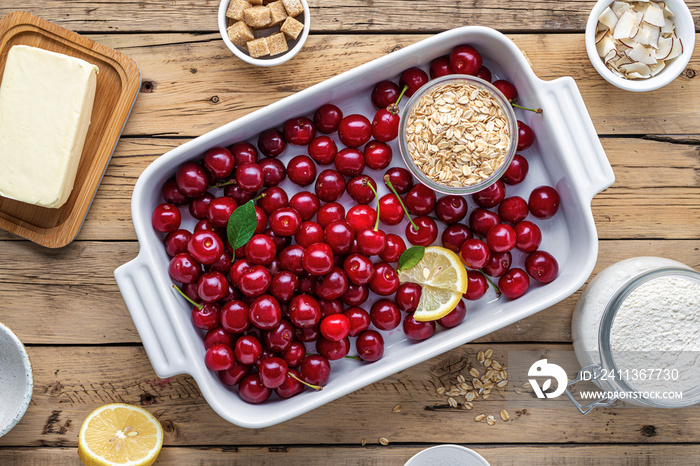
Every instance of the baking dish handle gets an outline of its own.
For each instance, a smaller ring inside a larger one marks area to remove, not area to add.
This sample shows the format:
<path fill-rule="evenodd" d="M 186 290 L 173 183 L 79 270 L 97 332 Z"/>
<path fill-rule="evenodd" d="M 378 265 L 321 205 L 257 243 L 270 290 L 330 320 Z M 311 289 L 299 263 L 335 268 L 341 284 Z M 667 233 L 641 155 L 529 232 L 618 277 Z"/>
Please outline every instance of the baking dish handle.
<path fill-rule="evenodd" d="M 576 176 L 574 180 L 578 188 L 587 199 L 591 199 L 597 194 L 612 185 L 615 180 L 614 173 L 591 120 L 580 92 L 573 78 L 569 77 L 564 77 L 548 82 L 549 90 L 548 97 L 550 101 L 545 111 L 550 114 L 560 130 L 565 150 L 574 156 L 568 158 L 574 166 Z"/>
<path fill-rule="evenodd" d="M 186 353 L 176 331 L 173 327 L 164 304 L 168 302 L 168 297 L 161 296 L 148 260 L 140 253 L 135 259 L 117 268 L 114 273 L 119 289 L 130 313 L 148 356 L 157 375 L 162 378 L 169 377 L 186 372 L 187 362 Z"/>

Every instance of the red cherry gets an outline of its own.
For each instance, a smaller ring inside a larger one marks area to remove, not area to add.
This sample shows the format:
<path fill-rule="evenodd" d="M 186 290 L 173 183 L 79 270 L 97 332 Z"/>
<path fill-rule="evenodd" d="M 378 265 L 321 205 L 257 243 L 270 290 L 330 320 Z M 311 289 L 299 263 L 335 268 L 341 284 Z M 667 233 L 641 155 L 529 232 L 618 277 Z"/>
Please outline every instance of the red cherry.
<path fill-rule="evenodd" d="M 220 318 L 222 327 L 229 332 L 234 333 L 240 333 L 245 331 L 250 327 L 249 314 L 249 307 L 243 301 L 236 300 L 225 303 L 221 309 Z"/>
<path fill-rule="evenodd" d="M 234 285 L 238 286 L 239 281 L 242 274 L 251 268 L 254 265 L 247 260 L 243 259 L 236 261 L 232 266 L 230 270 L 229 274 L 231 281 Z"/>
<path fill-rule="evenodd" d="M 486 243 L 478 239 L 468 239 L 463 244 L 460 250 L 460 257 L 463 263 L 468 267 L 474 269 L 480 269 L 487 264 L 491 254 L 489 249 Z"/>
<path fill-rule="evenodd" d="M 295 240 L 300 246 L 307 247 L 312 244 L 323 241 L 324 237 L 324 229 L 317 223 L 312 221 L 302 222 L 300 229 L 295 236 Z"/>
<path fill-rule="evenodd" d="M 473 233 L 482 236 L 486 236 L 490 228 L 495 225 L 501 223 L 500 217 L 495 213 L 482 208 L 477 208 L 471 213 L 469 220 L 469 226 Z"/>
<path fill-rule="evenodd" d="M 209 330 L 206 334 L 204 340 L 204 346 L 206 350 L 218 344 L 224 345 L 230 348 L 233 344 L 235 340 L 232 334 L 221 327 L 220 327 Z"/>
<path fill-rule="evenodd" d="M 267 229 L 268 223 L 268 218 L 266 213 L 263 209 L 258 206 L 254 206 L 255 210 L 256 218 L 256 227 L 254 231 L 254 235 L 255 234 L 263 233 Z"/>
<path fill-rule="evenodd" d="M 367 118 L 359 114 L 347 115 L 342 119 L 338 127 L 338 134 L 342 143 L 351 148 L 356 148 L 368 142 L 372 134 L 372 130 L 370 122 Z"/>
<path fill-rule="evenodd" d="M 446 224 L 453 224 L 462 220 L 467 215 L 467 204 L 464 198 L 461 196 L 448 195 L 443 197 L 438 200 L 435 206 L 435 212 L 437 217 Z"/>
<path fill-rule="evenodd" d="M 222 273 L 214 271 L 215 272 L 208 272 L 201 275 L 197 282 L 199 298 L 206 303 L 213 303 L 223 298 L 228 293 L 228 283 L 226 278 Z"/>
<path fill-rule="evenodd" d="M 345 220 L 335 220 L 328 224 L 324 230 L 324 234 L 320 241 L 325 241 L 333 251 L 334 254 L 347 254 L 352 247 L 355 234 L 350 225 Z"/>
<path fill-rule="evenodd" d="M 299 155 L 294 157 L 288 162 L 287 169 L 287 175 L 292 182 L 300 186 L 309 186 L 316 178 L 316 167 L 312 159 L 305 155 Z"/>
<path fill-rule="evenodd" d="M 303 255 L 302 262 L 304 269 L 310 274 L 316 276 L 320 276 L 328 274 L 333 269 L 333 253 L 331 247 L 325 243 L 315 243 L 306 248 Z"/>
<path fill-rule="evenodd" d="M 248 374 L 240 381 L 238 391 L 240 397 L 245 401 L 252 404 L 258 404 L 267 400 L 271 394 L 271 390 L 264 385 L 258 373 Z"/>
<path fill-rule="evenodd" d="M 516 242 L 516 234 L 514 230 L 511 226 L 504 224 L 498 224 L 489 229 L 486 240 L 489 249 L 494 252 L 504 252 L 512 250 L 515 246 Z"/>
<path fill-rule="evenodd" d="M 287 173 L 284 164 L 277 159 L 271 158 L 267 158 L 259 162 L 259 164 L 263 172 L 263 185 L 266 187 L 271 187 L 279 185 L 286 177 Z"/>
<path fill-rule="evenodd" d="M 268 290 L 271 283 L 271 275 L 268 269 L 261 265 L 256 265 L 242 272 L 238 280 L 238 286 L 241 292 L 246 296 L 253 298 L 262 295 Z"/>
<path fill-rule="evenodd" d="M 217 328 L 220 324 L 220 308 L 218 304 L 214 303 L 206 303 L 201 308 L 197 307 L 192 308 L 191 316 L 194 326 L 200 329 L 209 330 Z"/>
<path fill-rule="evenodd" d="M 256 148 L 251 144 L 247 142 L 240 142 L 232 145 L 229 149 L 234 157 L 235 163 L 236 168 L 244 163 L 252 163 L 257 162 L 258 158 L 258 152 Z"/>
<path fill-rule="evenodd" d="M 488 82 L 491 82 L 492 78 L 492 74 L 490 70 L 486 67 L 482 66 L 478 72 L 477 71 L 476 77 L 480 78 Z"/>
<path fill-rule="evenodd" d="M 472 200 L 481 207 L 488 208 L 496 206 L 505 198 L 506 192 L 504 184 L 501 180 L 497 180 L 496 182 L 476 193 L 472 194 Z"/>
<path fill-rule="evenodd" d="M 412 313 L 416 310 L 422 294 L 422 289 L 420 285 L 413 283 L 402 283 L 396 291 L 395 301 L 399 309 L 403 312 Z"/>
<path fill-rule="evenodd" d="M 263 192 L 264 195 L 257 201 L 258 206 L 264 210 L 269 215 L 270 215 L 279 209 L 287 207 L 289 202 L 288 196 L 284 189 L 277 187 L 270 187 Z"/>
<path fill-rule="evenodd" d="M 391 81 L 382 81 L 376 84 L 371 94 L 371 100 L 376 109 L 385 108 L 396 102 L 400 93 L 400 90 L 398 85 Z"/>
<path fill-rule="evenodd" d="M 385 182 L 388 180 L 399 194 L 404 194 L 409 192 L 413 186 L 413 178 L 411 174 L 406 168 L 394 167 L 388 170 L 384 176 Z"/>
<path fill-rule="evenodd" d="M 285 360 L 290 367 L 295 367 L 300 365 L 306 355 L 306 350 L 304 345 L 301 341 L 297 340 L 293 340 L 290 344 L 288 348 L 284 351 L 282 355 Z"/>
<path fill-rule="evenodd" d="M 406 245 L 404 241 L 400 236 L 393 234 L 386 234 L 386 246 L 384 250 L 379 254 L 379 258 L 383 261 L 388 262 L 398 262 L 401 255 L 406 249 Z"/>
<path fill-rule="evenodd" d="M 248 335 L 240 337 L 235 343 L 234 350 L 235 359 L 241 364 L 252 365 L 259 359 L 262 354 L 263 349 L 261 343 L 256 337 Z"/>
<path fill-rule="evenodd" d="M 246 191 L 242 189 L 236 185 L 229 185 L 224 188 L 224 195 L 231 198 L 235 200 L 238 205 L 242 205 L 251 200 L 255 197 L 255 193 L 251 193 Z"/>
<path fill-rule="evenodd" d="M 321 317 L 322 319 L 330 315 L 339 314 L 343 312 L 343 306 L 342 302 L 338 299 L 332 300 L 319 300 L 319 304 L 321 312 Z"/>
<path fill-rule="evenodd" d="M 233 171 L 235 163 L 235 159 L 232 153 L 228 149 L 221 147 L 215 147 L 210 149 L 204 154 L 203 165 L 214 178 L 221 179 L 227 178 Z"/>
<path fill-rule="evenodd" d="M 286 362 L 282 359 L 277 357 L 268 357 L 270 358 L 263 359 L 258 367 L 261 380 L 264 386 L 270 388 L 276 388 L 282 385 L 286 380 L 289 369 Z"/>
<path fill-rule="evenodd" d="M 295 209 L 287 207 L 280 208 L 273 212 L 269 220 L 271 229 L 276 235 L 283 236 L 293 236 L 299 232 L 302 222 L 300 214 Z"/>
<path fill-rule="evenodd" d="M 501 179 L 505 184 L 512 185 L 516 185 L 522 182 L 525 178 L 529 169 L 529 165 L 526 159 L 522 156 L 518 154 L 515 154 L 513 159 Z"/>
<path fill-rule="evenodd" d="M 336 360 L 344 358 L 349 353 L 350 347 L 350 341 L 347 337 L 338 341 L 331 341 L 322 336 L 317 339 L 316 348 L 319 354 L 329 360 Z"/>
<path fill-rule="evenodd" d="M 488 288 L 488 283 L 486 277 L 479 271 L 469 270 L 467 271 L 468 279 L 468 283 L 467 292 L 463 295 L 465 299 L 472 301 L 477 300 L 484 296 Z"/>
<path fill-rule="evenodd" d="M 330 341 L 334 341 L 336 342 L 344 339 L 349 335 L 350 327 L 350 320 L 343 314 L 336 314 L 325 317 L 321 322 L 320 329 L 322 336 Z"/>
<path fill-rule="evenodd" d="M 421 322 L 416 321 L 411 314 L 405 316 L 403 323 L 403 330 L 405 335 L 410 339 L 416 341 L 422 341 L 431 337 L 435 333 L 436 327 L 435 321 Z"/>
<path fill-rule="evenodd" d="M 384 108 L 377 111 L 372 122 L 372 136 L 377 140 L 383 142 L 388 142 L 394 140 L 398 136 L 400 116 L 399 117 L 397 108 L 389 107 L 391 108 Z"/>
<path fill-rule="evenodd" d="M 523 252 L 528 253 L 536 251 L 540 246 L 542 238 L 541 231 L 537 225 L 528 221 L 523 221 L 513 226 L 516 233 L 516 248 Z"/>
<path fill-rule="evenodd" d="M 422 216 L 414 219 L 414 222 L 418 229 L 416 230 L 410 222 L 406 225 L 405 232 L 406 238 L 411 244 L 421 246 L 427 246 L 433 243 L 437 239 L 438 231 L 435 221 L 431 218 Z"/>
<path fill-rule="evenodd" d="M 251 193 L 260 190 L 263 186 L 264 181 L 262 169 L 258 163 L 244 163 L 237 168 L 235 177 L 237 185 L 242 189 Z"/>
<path fill-rule="evenodd" d="M 173 257 L 180 253 L 187 252 L 187 245 L 192 234 L 188 231 L 183 229 L 179 229 L 174 231 L 173 231 L 167 235 L 164 241 L 166 251 L 169 256 Z"/>
<path fill-rule="evenodd" d="M 328 224 L 335 220 L 341 220 L 345 219 L 345 211 L 344 207 L 340 204 L 335 202 L 330 202 L 320 207 L 317 214 L 317 222 L 325 229 Z"/>
<path fill-rule="evenodd" d="M 294 369 L 289 369 L 289 373 L 287 375 L 285 380 L 282 385 L 274 389 L 276 394 L 281 398 L 287 399 L 292 397 L 302 392 L 304 388 L 304 385 L 296 379 L 300 378 L 300 374 Z"/>
<path fill-rule="evenodd" d="M 270 288 L 270 292 L 280 303 L 288 303 L 299 288 L 299 281 L 297 276 L 293 273 L 285 270 L 281 270 L 274 274 L 272 277 Z"/>
<path fill-rule="evenodd" d="M 482 58 L 478 51 L 469 45 L 461 45 L 454 48 L 450 55 L 450 66 L 454 73 L 461 74 L 476 75 L 482 66 Z"/>
<path fill-rule="evenodd" d="M 517 123 L 518 129 L 518 138 L 517 151 L 521 151 L 526 149 L 533 145 L 535 139 L 535 135 L 533 131 L 529 126 L 519 120 Z"/>
<path fill-rule="evenodd" d="M 502 276 L 500 278 L 498 282 L 498 286 L 503 295 L 510 299 L 516 299 L 523 295 L 529 287 L 529 278 L 525 271 L 519 268 L 512 268 Z"/>
<path fill-rule="evenodd" d="M 444 57 L 439 57 L 431 62 L 429 70 L 431 79 L 435 79 L 444 76 L 448 75 L 453 74 L 452 70 L 450 66 L 449 56 L 442 56 Z"/>
<path fill-rule="evenodd" d="M 367 287 L 361 285 L 357 285 L 350 283 L 347 290 L 340 299 L 341 299 L 343 303 L 349 306 L 360 306 L 366 302 L 369 297 L 369 291 Z"/>
<path fill-rule="evenodd" d="M 399 286 L 399 280 L 398 275 L 394 269 L 388 264 L 384 262 L 379 262 L 374 264 L 375 268 L 375 273 L 369 284 L 370 290 L 379 295 L 383 296 L 387 296 L 395 293 Z"/>
<path fill-rule="evenodd" d="M 229 370 L 234 364 L 234 357 L 233 352 L 230 347 L 222 344 L 217 344 L 208 349 L 205 354 L 205 364 L 210 370 L 217 371 Z"/>
<path fill-rule="evenodd" d="M 208 192 L 203 195 L 197 198 L 190 200 L 188 207 L 190 214 L 195 218 L 199 220 L 203 219 L 208 218 L 208 207 L 210 203 L 214 198 L 214 196 Z"/>
<path fill-rule="evenodd" d="M 390 163 L 392 159 L 392 150 L 390 146 L 383 142 L 373 140 L 366 145 L 364 149 L 365 162 L 367 167 L 374 170 L 381 170 L 387 167 Z"/>
<path fill-rule="evenodd" d="M 231 215 L 239 205 L 232 198 L 224 196 L 214 199 L 209 203 L 208 210 L 208 218 L 214 226 L 221 228 L 225 228 Z"/>
<path fill-rule="evenodd" d="M 404 210 L 397 196 L 392 193 L 388 193 L 380 198 L 379 205 L 379 213 L 380 221 L 386 225 L 397 225 L 404 219 Z"/>
<path fill-rule="evenodd" d="M 399 86 L 402 89 L 407 86 L 408 87 L 405 94 L 408 97 L 412 96 L 417 90 L 429 81 L 428 75 L 422 69 L 413 67 L 406 70 L 400 75 Z"/>
<path fill-rule="evenodd" d="M 266 265 L 270 264 L 277 254 L 276 245 L 270 238 L 263 234 L 257 234 L 252 237 L 250 241 L 246 244 L 244 249 L 246 258 L 251 264 L 255 264 Z"/>
<path fill-rule="evenodd" d="M 444 328 L 450 329 L 455 327 L 462 323 L 466 314 L 466 307 L 463 300 L 460 300 L 455 309 L 445 316 L 437 320 L 437 324 Z"/>
<path fill-rule="evenodd" d="M 359 254 L 352 254 L 344 260 L 343 268 L 351 282 L 357 285 L 365 285 L 369 284 L 374 275 L 375 271 L 374 265 L 372 263 L 367 257 Z"/>
<path fill-rule="evenodd" d="M 488 275 L 494 277 L 499 277 L 506 273 L 510 269 L 512 262 L 512 256 L 510 252 L 506 251 L 507 252 L 492 252 L 491 256 L 487 264 L 481 269 Z"/>
<path fill-rule="evenodd" d="M 293 297 L 289 305 L 289 319 L 297 328 L 308 328 L 313 327 L 318 324 L 321 318 L 321 312 L 319 304 L 317 300 L 309 295 L 305 294 L 300 294 Z"/>
<path fill-rule="evenodd" d="M 186 196 L 193 198 L 198 198 L 205 194 L 210 184 L 210 174 L 200 165 L 193 162 L 185 162 L 177 170 L 175 178 L 178 191 Z"/>
<path fill-rule="evenodd" d="M 357 245 L 360 252 L 367 256 L 380 254 L 386 246 L 386 234 L 381 230 L 375 230 L 370 227 L 368 227 L 361 230 L 357 233 Z"/>
<path fill-rule="evenodd" d="M 493 86 L 497 88 L 504 96 L 509 102 L 513 103 L 517 102 L 518 94 L 517 90 L 513 84 L 508 81 L 504 80 L 498 80 L 493 82 Z"/>
<path fill-rule="evenodd" d="M 406 195 L 404 202 L 409 212 L 413 214 L 423 216 L 430 215 L 436 206 L 436 196 L 435 191 L 422 184 L 418 184 L 413 187 Z"/>
<path fill-rule="evenodd" d="M 525 219 L 529 212 L 527 202 L 522 198 L 518 196 L 512 196 L 504 199 L 500 204 L 498 210 L 499 215 L 502 220 L 511 223 L 517 223 Z"/>
<path fill-rule="evenodd" d="M 152 215 L 152 224 L 155 230 L 164 233 L 172 232 L 178 229 L 181 223 L 181 211 L 174 205 L 166 203 L 163 203 L 156 206 Z"/>
<path fill-rule="evenodd" d="M 162 190 L 162 195 L 164 200 L 168 203 L 172 204 L 176 206 L 181 206 L 185 205 L 189 202 L 189 198 L 184 194 L 177 189 L 177 184 L 174 178 L 171 178 L 164 183 Z"/>
<path fill-rule="evenodd" d="M 286 150 L 287 144 L 281 132 L 276 129 L 269 129 L 260 133 L 258 140 L 258 147 L 261 153 L 267 157 L 276 157 L 283 153 Z"/>
<path fill-rule="evenodd" d="M 321 136 L 314 139 L 308 146 L 308 152 L 311 158 L 317 163 L 321 165 L 326 165 L 333 162 L 337 153 L 337 147 L 333 139 L 327 136 Z"/>
<path fill-rule="evenodd" d="M 307 191 L 304 191 L 294 194 L 288 203 L 289 207 L 293 208 L 299 212 L 303 221 L 308 221 L 317 213 L 320 207 L 320 201 L 316 195 Z"/>
<path fill-rule="evenodd" d="M 401 321 L 401 315 L 398 307 L 396 303 L 388 299 L 380 299 L 371 306 L 370 313 L 370 317 L 372 324 L 380 330 L 388 331 L 397 328 Z"/>
<path fill-rule="evenodd" d="M 204 230 L 203 230 L 193 232 L 187 247 L 189 253 L 200 263 L 208 265 L 216 262 L 224 251 L 224 246 L 222 241 L 216 233 Z"/>
<path fill-rule="evenodd" d="M 355 176 L 359 175 L 363 172 L 365 165 L 364 155 L 360 150 L 353 148 L 345 148 L 338 152 L 335 158 L 335 165 L 336 169 L 340 174 L 348 176 Z"/>
<path fill-rule="evenodd" d="M 530 212 L 536 217 L 542 219 L 547 219 L 552 217 L 558 212 L 560 201 L 560 197 L 557 191 L 553 188 L 549 186 L 541 186 L 534 189 L 530 195 L 528 203 Z"/>
<path fill-rule="evenodd" d="M 350 224 L 351 227 L 356 233 L 366 228 L 374 227 L 377 219 L 377 214 L 374 209 L 366 205 L 355 205 L 347 213 L 345 217 L 346 221 Z"/>
<path fill-rule="evenodd" d="M 533 279 L 546 284 L 552 282 L 557 277 L 559 268 L 556 260 L 550 253 L 543 251 L 534 251 L 525 259 L 525 268 L 527 272 Z"/>
<path fill-rule="evenodd" d="M 464 241 L 473 237 L 471 230 L 467 226 L 457 223 L 447 227 L 442 233 L 441 238 L 442 246 L 454 252 L 458 253 Z"/>
<path fill-rule="evenodd" d="M 306 356 L 301 365 L 300 370 L 301 379 L 310 384 L 320 386 L 325 386 L 328 382 L 330 376 L 331 370 L 330 364 L 324 356 L 317 355 Z"/>
<path fill-rule="evenodd" d="M 315 186 L 315 192 L 319 199 L 325 202 L 335 202 L 344 193 L 346 185 L 345 179 L 343 177 L 338 171 L 330 169 L 322 171 L 318 176 Z"/>
<path fill-rule="evenodd" d="M 361 204 L 369 204 L 375 197 L 374 193 L 368 184 L 377 189 L 376 183 L 373 179 L 366 175 L 360 175 L 351 179 L 347 184 L 346 190 L 356 203 Z"/>
<path fill-rule="evenodd" d="M 316 131 L 311 120 L 305 117 L 296 117 L 298 118 L 293 118 L 286 121 L 283 127 L 283 134 L 285 139 L 289 144 L 298 145 L 307 145 L 314 139 Z"/>
<path fill-rule="evenodd" d="M 302 260 L 305 249 L 301 246 L 297 245 L 291 245 L 282 250 L 279 255 L 280 267 L 284 270 L 297 274 L 304 272 Z"/>
<path fill-rule="evenodd" d="M 337 106 L 330 104 L 323 104 L 316 112 L 314 116 L 314 124 L 319 131 L 323 133 L 331 133 L 337 131 L 339 124 L 343 117 L 343 113 Z"/>
<path fill-rule="evenodd" d="M 378 360 L 383 356 L 384 348 L 384 340 L 380 333 L 373 330 L 365 330 L 358 335 L 356 342 L 356 347 L 359 357 L 368 362 L 374 362 Z"/>
<path fill-rule="evenodd" d="M 219 372 L 219 377 L 221 381 L 225 384 L 230 386 L 234 386 L 238 384 L 242 378 L 246 376 L 250 371 L 250 366 L 241 364 L 237 360 L 231 368 L 225 371 Z"/>
<path fill-rule="evenodd" d="M 344 314 L 348 319 L 350 325 L 349 332 L 349 336 L 353 337 L 357 336 L 362 332 L 368 328 L 371 322 L 369 313 L 360 307 L 351 307 L 344 311 Z"/>
<path fill-rule="evenodd" d="M 330 272 L 326 275 L 317 279 L 315 283 L 314 291 L 317 296 L 322 299 L 329 300 L 337 299 L 344 295 L 348 288 L 349 283 L 347 277 L 341 268 L 334 266 Z"/>

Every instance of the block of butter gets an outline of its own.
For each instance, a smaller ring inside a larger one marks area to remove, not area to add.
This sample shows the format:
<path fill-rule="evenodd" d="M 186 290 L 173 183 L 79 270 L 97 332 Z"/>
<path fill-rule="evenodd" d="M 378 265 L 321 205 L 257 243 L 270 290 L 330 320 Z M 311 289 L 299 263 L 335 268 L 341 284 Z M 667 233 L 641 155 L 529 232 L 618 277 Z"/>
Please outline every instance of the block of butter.
<path fill-rule="evenodd" d="M 50 208 L 58 208 L 66 202 L 72 190 L 90 122 L 95 95 L 98 67 L 78 58 L 23 45 L 15 45 L 9 51 L 0 88 L 0 195 L 23 202 Z"/>

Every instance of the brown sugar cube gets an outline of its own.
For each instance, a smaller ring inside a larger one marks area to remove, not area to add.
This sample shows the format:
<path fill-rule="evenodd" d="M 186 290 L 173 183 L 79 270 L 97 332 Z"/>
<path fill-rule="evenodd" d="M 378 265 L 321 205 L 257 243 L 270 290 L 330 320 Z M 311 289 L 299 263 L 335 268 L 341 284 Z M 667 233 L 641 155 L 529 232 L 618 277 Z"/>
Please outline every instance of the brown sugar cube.
<path fill-rule="evenodd" d="M 282 0 L 285 8 L 289 16 L 294 17 L 298 16 L 300 14 L 304 11 L 302 3 L 298 0 Z"/>
<path fill-rule="evenodd" d="M 269 53 L 273 56 L 282 53 L 287 52 L 288 50 L 287 42 L 283 33 L 277 33 L 266 37 L 267 45 L 269 49 Z"/>
<path fill-rule="evenodd" d="M 282 1 L 278 0 L 269 4 L 268 7 L 271 13 L 271 26 L 274 26 L 283 22 L 288 16 Z"/>
<path fill-rule="evenodd" d="M 252 58 L 256 58 L 264 56 L 271 54 L 267 43 L 266 37 L 263 37 L 247 42 L 247 46 L 249 54 Z"/>
<path fill-rule="evenodd" d="M 268 27 L 271 23 L 271 18 L 270 9 L 265 6 L 255 6 L 244 10 L 244 19 L 247 25 L 254 29 L 259 29 Z"/>
<path fill-rule="evenodd" d="M 244 15 L 244 11 L 252 6 L 250 3 L 244 0 L 231 0 L 227 9 L 226 14 L 227 17 L 237 21 L 243 20 Z"/>
<path fill-rule="evenodd" d="M 291 40 L 296 40 L 304 28 L 303 24 L 290 16 L 285 19 L 285 20 L 280 29 L 280 30 L 285 36 Z"/>
<path fill-rule="evenodd" d="M 254 35 L 252 29 L 246 24 L 242 21 L 238 21 L 232 25 L 227 28 L 228 38 L 237 46 L 241 47 L 245 47 L 248 42 L 254 40 Z"/>

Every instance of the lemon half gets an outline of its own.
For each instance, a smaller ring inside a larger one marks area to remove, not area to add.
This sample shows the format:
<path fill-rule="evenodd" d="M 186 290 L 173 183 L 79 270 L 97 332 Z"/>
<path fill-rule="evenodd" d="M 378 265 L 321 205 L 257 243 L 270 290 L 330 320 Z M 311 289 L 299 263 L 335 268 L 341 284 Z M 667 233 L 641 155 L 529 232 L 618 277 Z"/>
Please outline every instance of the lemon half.
<path fill-rule="evenodd" d="M 117 403 L 103 406 L 92 412 L 83 422 L 79 435 L 79 456 L 85 465 L 114 466 L 135 466 L 150 465 L 154 463 L 162 447 L 163 441 L 163 432 L 161 424 L 151 413 L 137 406 Z"/>

